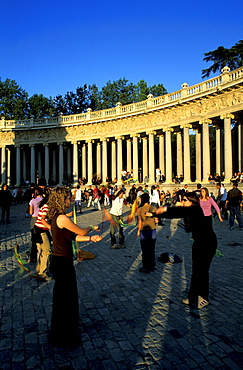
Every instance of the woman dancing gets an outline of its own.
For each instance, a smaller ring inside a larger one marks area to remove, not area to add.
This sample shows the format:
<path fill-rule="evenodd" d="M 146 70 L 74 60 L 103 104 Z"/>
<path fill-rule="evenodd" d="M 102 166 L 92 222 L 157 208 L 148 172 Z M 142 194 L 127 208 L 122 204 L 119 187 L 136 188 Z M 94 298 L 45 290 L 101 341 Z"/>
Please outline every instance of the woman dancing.
<path fill-rule="evenodd" d="M 146 216 L 162 217 L 171 219 L 174 218 L 184 218 L 188 221 L 187 230 L 192 232 L 193 241 L 192 252 L 192 271 L 191 282 L 188 297 L 182 300 L 183 303 L 194 307 L 201 308 L 209 304 L 209 270 L 211 262 L 215 254 L 217 247 L 217 238 L 211 224 L 204 215 L 202 208 L 200 206 L 199 198 L 197 194 L 193 192 L 188 192 L 183 195 L 182 202 L 183 207 L 160 207 L 154 214 L 146 213 Z"/>
<path fill-rule="evenodd" d="M 103 238 L 98 235 L 86 236 L 92 229 L 99 230 L 99 226 L 84 228 L 80 228 L 69 219 L 65 214 L 65 209 L 70 207 L 70 201 L 71 193 L 65 189 L 60 187 L 53 190 L 50 195 L 48 202 L 49 213 L 48 214 L 51 221 L 51 227 L 53 242 L 53 253 L 50 266 L 50 270 L 55 281 L 53 292 L 53 303 L 51 325 L 49 336 L 52 345 L 59 347 L 72 347 L 79 344 L 78 324 L 79 322 L 79 312 L 78 295 L 76 277 L 73 261 L 73 256 L 72 241 L 82 242 L 89 241 L 98 242 Z"/>
<path fill-rule="evenodd" d="M 141 204 L 137 211 L 138 221 L 138 227 L 137 234 L 140 238 L 140 242 L 142 251 L 142 262 L 143 266 L 138 271 L 145 273 L 149 273 L 150 271 L 154 271 L 155 267 L 155 254 L 156 232 L 156 223 L 158 223 L 158 218 L 149 218 L 145 216 L 145 212 L 156 212 L 156 207 L 150 205 L 149 200 L 150 196 L 149 193 L 143 193 L 141 196 Z"/>
<path fill-rule="evenodd" d="M 222 222 L 223 222 L 223 220 L 221 216 L 220 210 L 218 206 L 214 200 L 209 196 L 209 192 L 207 188 L 205 188 L 205 187 L 201 189 L 200 201 L 200 205 L 203 211 L 205 217 L 207 218 L 208 222 L 212 224 L 212 208 L 213 206 L 218 215 L 219 220 Z"/>

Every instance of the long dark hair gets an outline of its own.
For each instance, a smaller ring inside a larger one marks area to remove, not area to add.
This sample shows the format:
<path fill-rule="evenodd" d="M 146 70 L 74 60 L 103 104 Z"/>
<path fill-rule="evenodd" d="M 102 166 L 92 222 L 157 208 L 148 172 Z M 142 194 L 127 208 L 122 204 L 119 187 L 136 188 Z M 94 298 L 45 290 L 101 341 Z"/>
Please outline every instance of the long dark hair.
<path fill-rule="evenodd" d="M 199 196 L 195 193 L 197 192 L 192 191 L 194 192 L 187 192 L 183 194 L 183 197 L 186 197 L 191 203 L 192 201 L 192 206 L 198 206 L 200 205 L 200 201 Z"/>
<path fill-rule="evenodd" d="M 149 199 L 150 199 L 149 193 L 143 193 L 140 198 L 141 198 L 141 202 L 140 206 L 142 206 L 146 203 L 149 203 Z"/>

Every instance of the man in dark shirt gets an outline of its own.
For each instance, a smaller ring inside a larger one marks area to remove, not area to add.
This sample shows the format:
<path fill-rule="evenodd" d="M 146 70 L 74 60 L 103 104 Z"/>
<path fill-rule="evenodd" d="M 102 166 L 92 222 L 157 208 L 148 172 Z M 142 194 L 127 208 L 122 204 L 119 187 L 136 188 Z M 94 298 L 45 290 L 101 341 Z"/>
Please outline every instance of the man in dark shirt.
<path fill-rule="evenodd" d="M 9 217 L 10 219 L 10 208 L 12 201 L 12 195 L 8 188 L 7 184 L 3 184 L 2 186 L 2 190 L 0 192 L 0 205 L 2 209 L 2 214 L 1 223 L 5 223 L 5 215 L 6 217 L 6 223 L 9 224 L 10 222 Z"/>
<path fill-rule="evenodd" d="M 232 189 L 228 191 L 227 196 L 226 205 L 230 212 L 229 225 L 231 230 L 235 229 L 234 228 L 234 222 L 236 216 L 236 218 L 238 223 L 241 231 L 242 229 L 243 231 L 243 219 L 241 215 L 240 208 L 240 204 L 242 200 L 242 193 L 238 188 L 238 184 L 239 183 L 235 182 L 233 183 L 233 187 Z"/>

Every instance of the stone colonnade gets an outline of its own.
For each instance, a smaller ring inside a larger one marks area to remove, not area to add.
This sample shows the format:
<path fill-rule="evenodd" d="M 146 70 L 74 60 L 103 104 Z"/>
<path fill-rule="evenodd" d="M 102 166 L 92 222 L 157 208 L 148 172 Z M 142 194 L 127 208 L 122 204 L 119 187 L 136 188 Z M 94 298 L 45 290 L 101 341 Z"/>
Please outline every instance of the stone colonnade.
<path fill-rule="evenodd" d="M 155 183 L 156 168 L 159 167 L 168 184 L 172 183 L 173 175 L 183 175 L 184 183 L 188 183 L 192 181 L 207 183 L 209 174 L 213 171 L 219 173 L 225 172 L 225 181 L 229 181 L 234 171 L 242 171 L 242 127 L 240 123 L 237 127 L 237 168 L 234 168 L 233 153 L 233 143 L 231 126 L 234 115 L 225 113 L 217 122 L 215 136 L 216 147 L 213 158 L 210 143 L 210 131 L 215 123 L 210 119 L 204 119 L 196 123 L 177 126 L 171 126 L 149 131 L 134 133 L 129 135 L 113 136 L 96 139 L 84 139 L 68 141 L 54 142 L 43 143 L 21 143 L 13 145 L 1 146 L 1 183 L 20 184 L 23 179 L 35 183 L 38 178 L 44 177 L 47 183 L 51 181 L 57 184 L 62 184 L 65 177 L 72 178 L 73 183 L 77 183 L 79 178 L 86 178 L 90 185 L 94 176 L 101 179 L 104 184 L 107 177 L 120 183 L 122 170 L 133 171 L 133 177 L 142 183 L 146 179 L 149 184 Z M 191 152 L 190 136 L 195 139 L 194 157 Z M 191 171 L 194 166 L 193 180 Z"/>

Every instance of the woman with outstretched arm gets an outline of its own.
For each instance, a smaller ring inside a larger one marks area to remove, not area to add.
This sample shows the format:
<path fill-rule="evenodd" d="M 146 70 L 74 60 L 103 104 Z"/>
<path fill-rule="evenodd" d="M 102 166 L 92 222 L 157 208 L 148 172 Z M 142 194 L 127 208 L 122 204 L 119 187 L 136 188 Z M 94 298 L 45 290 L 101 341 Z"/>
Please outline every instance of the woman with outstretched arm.
<path fill-rule="evenodd" d="M 75 241 L 79 242 L 88 241 L 98 242 L 103 238 L 98 235 L 86 236 L 92 230 L 99 230 L 98 226 L 89 227 L 85 228 L 81 228 L 72 222 L 65 214 L 65 209 L 70 207 L 70 201 L 71 193 L 64 188 L 60 187 L 53 190 L 50 195 L 48 202 L 48 206 L 49 210 L 48 214 L 51 221 L 51 228 L 53 243 L 53 252 L 50 266 L 50 270 L 55 281 L 53 292 L 53 303 L 50 334 L 49 332 L 49 338 L 53 346 L 62 347 L 72 347 L 79 344 L 79 335 L 78 331 L 79 315 L 78 293 L 77 286 L 75 269 L 73 263 L 73 253 L 72 242 Z"/>
<path fill-rule="evenodd" d="M 161 217 L 170 219 L 177 218 L 184 218 L 186 221 L 186 230 L 191 231 L 193 240 L 194 240 L 192 247 L 192 271 L 191 282 L 188 297 L 182 300 L 183 303 L 199 308 L 206 306 L 209 302 L 209 270 L 211 262 L 215 254 L 217 247 L 217 238 L 211 224 L 207 220 L 200 205 L 199 196 L 193 192 L 188 192 L 183 195 L 182 202 L 182 207 L 162 207 L 153 213 L 146 213 L 146 216 Z"/>

